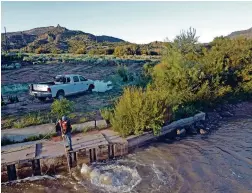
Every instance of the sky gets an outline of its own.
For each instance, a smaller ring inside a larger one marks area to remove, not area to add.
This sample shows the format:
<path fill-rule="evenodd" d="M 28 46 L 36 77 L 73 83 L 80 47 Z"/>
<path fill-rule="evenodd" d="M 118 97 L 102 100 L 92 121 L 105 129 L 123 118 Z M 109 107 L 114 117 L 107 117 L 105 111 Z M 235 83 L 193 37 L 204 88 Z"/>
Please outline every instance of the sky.
<path fill-rule="evenodd" d="M 116 37 L 134 43 L 148 43 L 154 41 L 163 41 L 167 38 L 171 40 L 182 31 L 191 27 L 195 28 L 200 42 L 207 42 L 212 41 L 215 36 L 227 35 L 234 31 L 247 29 L 252 27 L 252 2 L 172 2 L 95 2 L 65 2 L 67 1 L 50 2 L 46 1 L 42 2 L 29 1 L 25 2 L 13 2 L 1 1 L 1 31 L 4 32 L 4 27 L 6 27 L 7 32 L 20 31 L 31 29 L 36 27 L 55 26 L 59 25 L 72 30 L 79 30 L 96 35 L 107 35 Z"/>

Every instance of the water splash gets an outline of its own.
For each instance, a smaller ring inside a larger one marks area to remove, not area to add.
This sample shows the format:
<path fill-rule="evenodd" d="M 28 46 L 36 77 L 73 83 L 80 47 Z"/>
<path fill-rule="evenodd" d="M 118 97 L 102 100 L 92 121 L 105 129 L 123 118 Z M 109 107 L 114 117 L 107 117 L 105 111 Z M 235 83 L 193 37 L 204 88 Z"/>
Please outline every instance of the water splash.
<path fill-rule="evenodd" d="M 131 168 L 127 166 L 121 165 L 116 164 L 118 163 L 112 163 L 114 164 L 104 165 L 96 165 L 94 170 L 91 172 L 90 176 L 90 180 L 93 185 L 103 188 L 107 191 L 112 192 L 127 192 L 131 191 L 134 187 L 138 185 L 142 179 L 141 178 L 138 173 L 138 172 L 135 168 Z"/>
<path fill-rule="evenodd" d="M 44 175 L 42 176 L 36 176 L 28 177 L 23 179 L 19 179 L 14 181 L 2 182 L 1 185 L 11 184 L 15 183 L 30 182 L 36 181 L 49 179 L 50 180 L 62 179 L 65 178 L 65 177 L 61 175 L 57 175 L 53 176 Z"/>

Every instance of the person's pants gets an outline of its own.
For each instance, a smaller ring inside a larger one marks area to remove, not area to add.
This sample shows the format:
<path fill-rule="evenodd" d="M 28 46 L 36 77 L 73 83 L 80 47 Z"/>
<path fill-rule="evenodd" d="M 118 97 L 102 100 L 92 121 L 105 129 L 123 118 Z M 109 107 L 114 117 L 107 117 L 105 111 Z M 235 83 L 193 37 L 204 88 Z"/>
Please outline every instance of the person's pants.
<path fill-rule="evenodd" d="M 69 146 L 70 150 L 72 150 L 72 146 L 71 133 L 69 132 L 65 134 L 65 137 Z"/>
<path fill-rule="evenodd" d="M 57 131 L 57 136 L 62 136 L 61 131 Z"/>

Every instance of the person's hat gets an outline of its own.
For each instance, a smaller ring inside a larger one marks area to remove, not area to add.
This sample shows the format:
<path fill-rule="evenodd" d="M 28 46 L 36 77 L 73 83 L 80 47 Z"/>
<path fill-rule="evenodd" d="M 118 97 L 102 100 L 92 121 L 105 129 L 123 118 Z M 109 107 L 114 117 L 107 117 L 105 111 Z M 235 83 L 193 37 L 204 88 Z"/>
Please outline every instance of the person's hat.
<path fill-rule="evenodd" d="M 64 115 L 62 118 L 62 121 L 66 121 L 67 119 L 66 115 L 65 117 Z"/>

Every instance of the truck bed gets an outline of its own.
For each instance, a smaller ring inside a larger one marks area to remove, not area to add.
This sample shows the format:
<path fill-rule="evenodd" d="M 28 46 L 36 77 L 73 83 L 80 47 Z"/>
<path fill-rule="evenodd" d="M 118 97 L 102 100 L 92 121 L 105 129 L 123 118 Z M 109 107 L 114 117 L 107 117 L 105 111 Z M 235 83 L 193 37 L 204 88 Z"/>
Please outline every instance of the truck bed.
<path fill-rule="evenodd" d="M 32 84 L 32 89 L 33 91 L 37 91 L 46 92 L 49 86 L 52 86 L 56 84 L 53 82 L 43 82 L 36 84 Z"/>

